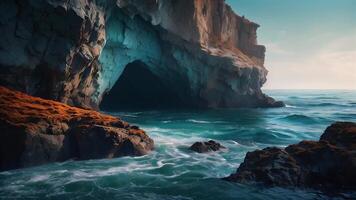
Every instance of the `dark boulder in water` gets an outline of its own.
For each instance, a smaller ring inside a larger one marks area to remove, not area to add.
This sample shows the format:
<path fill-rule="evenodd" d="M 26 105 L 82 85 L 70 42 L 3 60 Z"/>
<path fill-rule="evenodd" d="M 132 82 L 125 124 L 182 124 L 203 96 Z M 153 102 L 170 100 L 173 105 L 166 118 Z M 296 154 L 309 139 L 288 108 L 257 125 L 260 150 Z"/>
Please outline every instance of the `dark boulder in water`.
<path fill-rule="evenodd" d="M 154 142 L 144 131 L 135 126 L 131 126 L 127 123 L 117 118 L 94 111 L 72 107 L 61 103 L 34 97 L 10 90 L 0 86 L 0 171 L 32 166 L 58 161 L 62 161 L 70 159 L 77 159 L 81 160 L 88 159 L 110 158 L 122 156 L 138 156 L 146 154 L 153 149 Z"/>
<path fill-rule="evenodd" d="M 223 146 L 219 143 L 215 141 L 211 140 L 207 141 L 209 142 L 195 142 L 189 149 L 196 152 L 200 153 L 204 153 L 214 151 L 216 151 L 227 148 Z"/>
<path fill-rule="evenodd" d="M 324 133 L 321 137 L 320 139 L 323 140 L 327 141 L 331 144 L 337 146 L 341 148 L 353 149 L 354 151 L 356 148 L 356 123 L 346 122 L 342 122 L 344 123 L 336 123 L 326 129 Z"/>
<path fill-rule="evenodd" d="M 297 144 L 291 145 L 284 149 L 272 147 L 247 153 L 244 161 L 240 166 L 235 173 L 223 179 L 230 181 L 243 183 L 250 182 L 260 182 L 267 185 L 282 186 L 310 187 L 320 189 L 335 189 L 356 190 L 356 123 L 344 122 L 337 122 L 327 128 L 319 141 L 303 141 Z"/>
<path fill-rule="evenodd" d="M 276 100 L 266 95 L 265 94 L 266 102 L 263 103 L 259 106 L 262 107 L 267 107 L 265 108 L 271 107 L 276 108 L 280 107 L 284 107 L 286 106 L 284 102 L 280 101 L 276 101 Z"/>

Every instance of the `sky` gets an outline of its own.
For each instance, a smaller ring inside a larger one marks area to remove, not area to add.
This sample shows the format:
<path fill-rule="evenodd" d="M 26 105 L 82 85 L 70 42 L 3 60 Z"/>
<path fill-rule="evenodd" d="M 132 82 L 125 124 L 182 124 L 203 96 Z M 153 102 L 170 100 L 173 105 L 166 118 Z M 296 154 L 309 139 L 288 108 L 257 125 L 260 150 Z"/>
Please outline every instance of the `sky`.
<path fill-rule="evenodd" d="M 265 65 L 269 72 L 264 89 L 356 89 L 356 0 L 226 0 L 235 12 L 257 23 L 261 26 L 258 30 L 258 42 L 267 47 Z"/>

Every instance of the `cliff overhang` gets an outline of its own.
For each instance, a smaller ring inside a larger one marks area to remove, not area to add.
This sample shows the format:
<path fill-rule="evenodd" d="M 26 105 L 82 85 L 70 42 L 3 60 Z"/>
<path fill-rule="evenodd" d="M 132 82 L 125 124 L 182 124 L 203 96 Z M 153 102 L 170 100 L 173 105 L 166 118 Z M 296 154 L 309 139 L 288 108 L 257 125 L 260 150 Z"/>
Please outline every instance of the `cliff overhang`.
<path fill-rule="evenodd" d="M 29 94 L 59 101 L 76 106 L 97 109 L 106 95 L 128 98 L 122 90 L 116 90 L 115 86 L 131 63 L 142 63 L 148 73 L 157 78 L 161 86 L 156 99 L 160 99 L 163 104 L 180 105 L 198 107 L 272 107 L 284 105 L 261 93 L 261 87 L 266 82 L 267 71 L 264 66 L 265 47 L 257 44 L 257 24 L 235 14 L 223 0 L 183 0 L 179 1 L 167 0 L 150 0 L 146 1 L 130 0 L 91 1 L 79 0 L 64 1 L 54 0 L 28 1 L 5 0 L 0 3 L 0 29 L 2 36 L 0 43 L 0 84 L 23 91 Z M 148 90 L 144 82 L 138 82 L 142 87 L 135 91 Z M 146 106 L 154 104 L 147 100 Z M 167 95 L 170 98 L 158 98 Z M 177 98 L 176 102 L 170 101 Z"/>

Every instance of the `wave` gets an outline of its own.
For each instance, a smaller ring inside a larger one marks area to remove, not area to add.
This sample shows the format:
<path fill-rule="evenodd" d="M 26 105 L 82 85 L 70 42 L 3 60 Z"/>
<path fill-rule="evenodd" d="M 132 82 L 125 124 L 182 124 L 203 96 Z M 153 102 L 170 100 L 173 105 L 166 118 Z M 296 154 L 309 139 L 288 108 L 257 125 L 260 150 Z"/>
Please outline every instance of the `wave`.
<path fill-rule="evenodd" d="M 340 99 L 342 98 L 336 97 L 317 97 L 314 99 L 327 100 L 333 100 Z"/>
<path fill-rule="evenodd" d="M 189 119 L 185 121 L 190 122 L 203 124 L 207 124 L 212 122 L 201 120 Z"/>
<path fill-rule="evenodd" d="M 321 103 L 313 104 L 309 104 L 309 106 L 316 107 L 321 107 L 336 106 L 346 106 L 343 104 L 331 103 L 327 102 L 329 103 Z"/>
<path fill-rule="evenodd" d="M 156 145 L 164 145 L 174 147 L 191 145 L 193 141 L 198 141 L 203 140 L 203 138 L 198 136 L 194 136 L 194 134 L 190 133 L 185 132 L 187 131 L 175 129 L 170 129 L 154 127 L 141 127 L 145 130 L 149 133 L 149 134 L 154 140 Z"/>
<path fill-rule="evenodd" d="M 214 120 L 210 121 L 200 120 L 191 119 L 187 119 L 186 122 L 190 122 L 200 124 L 223 124 L 228 123 L 228 122 L 221 120 L 216 121 Z"/>
<path fill-rule="evenodd" d="M 305 115 L 297 114 L 291 114 L 293 115 L 289 115 L 285 117 L 281 118 L 283 120 L 296 122 L 305 123 L 316 123 L 318 120 L 312 117 L 310 117 Z"/>
<path fill-rule="evenodd" d="M 289 105 L 287 103 L 285 107 L 288 108 L 297 108 L 297 106 Z"/>
<path fill-rule="evenodd" d="M 48 175 L 37 175 L 33 177 L 28 181 L 31 182 L 36 182 L 47 181 L 45 180 L 49 179 L 50 176 Z"/>
<path fill-rule="evenodd" d="M 303 99 L 301 97 L 295 96 L 291 96 L 287 98 L 291 99 Z"/>
<path fill-rule="evenodd" d="M 135 118 L 139 116 L 132 114 L 131 114 L 121 114 L 122 117 L 130 117 Z"/>

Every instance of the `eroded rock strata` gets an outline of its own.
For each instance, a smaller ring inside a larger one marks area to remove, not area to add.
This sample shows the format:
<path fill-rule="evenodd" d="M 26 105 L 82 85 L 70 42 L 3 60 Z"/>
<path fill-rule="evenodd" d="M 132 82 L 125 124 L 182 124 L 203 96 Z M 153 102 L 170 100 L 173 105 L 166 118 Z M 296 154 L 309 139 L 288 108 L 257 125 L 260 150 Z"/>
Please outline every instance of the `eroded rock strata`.
<path fill-rule="evenodd" d="M 106 94 L 113 95 L 120 94 L 121 90 L 111 90 L 127 66 L 132 63 L 140 63 L 156 77 L 161 86 L 160 90 L 169 90 L 169 95 L 162 95 L 161 102 L 176 105 L 204 107 L 258 107 L 283 106 L 282 102 L 277 102 L 262 93 L 261 88 L 266 80 L 267 70 L 263 67 L 265 47 L 257 44 L 256 36 L 257 24 L 235 14 L 223 0 L 114 0 L 39 0 L 35 1 L 25 0 L 1 0 L 0 5 L 0 31 L 2 35 L 0 41 L 0 84 L 37 96 L 60 101 L 71 105 L 96 109 Z M 138 99 L 145 94 L 137 94 L 141 91 L 149 91 L 153 87 L 143 83 L 138 85 L 141 89 L 131 88 Z M 146 104 L 153 103 L 147 98 Z"/>
<path fill-rule="evenodd" d="M 321 136 L 319 141 L 303 141 L 297 144 L 291 145 L 284 149 L 276 148 L 272 147 L 247 153 L 245 159 L 236 172 L 225 179 L 230 181 L 246 183 L 247 182 L 260 182 L 269 185 L 307 187 L 311 187 L 321 189 L 343 189 L 356 190 L 356 123 L 339 122 L 329 126 Z"/>
<path fill-rule="evenodd" d="M 0 171 L 5 170 L 31 166 L 58 161 L 63 161 L 69 159 L 89 159 L 110 158 L 122 156 L 139 156 L 147 153 L 154 148 L 153 140 L 142 130 L 135 126 L 131 126 L 127 123 L 117 118 L 99 113 L 94 111 L 76 108 L 57 102 L 34 97 L 18 92 L 0 86 Z"/>

